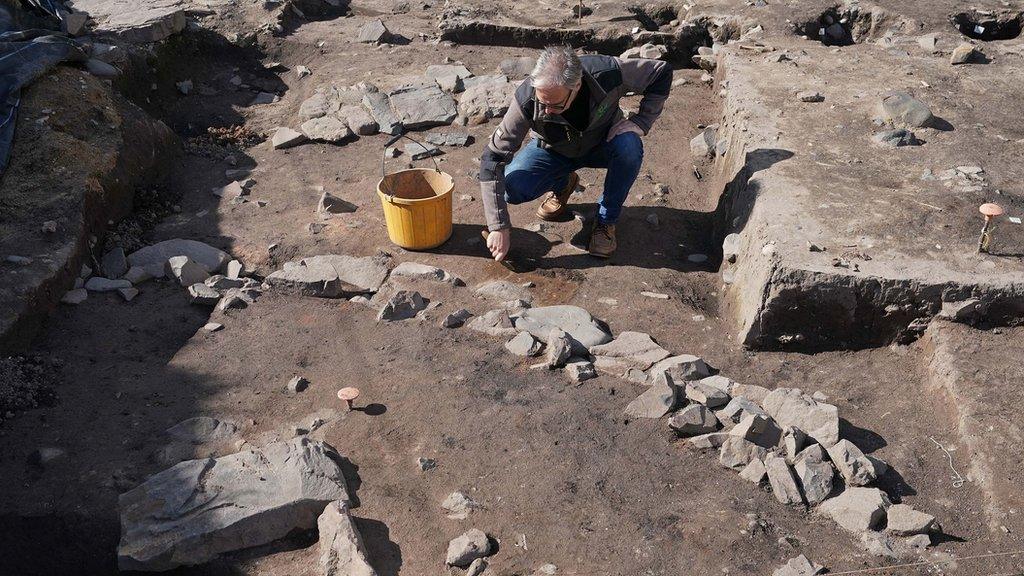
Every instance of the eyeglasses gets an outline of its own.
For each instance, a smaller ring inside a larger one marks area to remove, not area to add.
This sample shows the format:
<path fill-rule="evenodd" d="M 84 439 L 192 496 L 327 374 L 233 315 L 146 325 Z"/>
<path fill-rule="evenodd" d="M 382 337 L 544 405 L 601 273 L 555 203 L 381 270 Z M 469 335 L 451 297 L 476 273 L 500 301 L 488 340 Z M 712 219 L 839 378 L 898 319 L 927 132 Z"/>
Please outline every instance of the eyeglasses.
<path fill-rule="evenodd" d="M 578 88 L 573 88 L 563 100 L 557 103 L 548 103 L 538 100 L 544 110 L 548 110 L 556 112 L 564 111 L 567 108 L 570 101 Z"/>

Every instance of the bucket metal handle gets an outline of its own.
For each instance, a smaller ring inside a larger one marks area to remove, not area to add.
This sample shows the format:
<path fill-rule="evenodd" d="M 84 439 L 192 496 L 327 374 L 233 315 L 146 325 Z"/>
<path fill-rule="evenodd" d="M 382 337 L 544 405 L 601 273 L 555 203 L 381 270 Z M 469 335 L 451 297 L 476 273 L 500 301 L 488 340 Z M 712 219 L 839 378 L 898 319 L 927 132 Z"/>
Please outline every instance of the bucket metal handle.
<path fill-rule="evenodd" d="M 405 138 L 421 146 L 424 150 L 428 150 L 424 145 L 406 134 L 399 134 L 394 136 L 385 143 L 382 148 L 381 169 L 382 176 L 381 181 L 382 187 L 385 188 L 385 193 L 389 198 L 389 202 L 393 202 L 395 195 L 387 182 L 386 178 L 387 174 L 385 169 L 386 153 L 387 148 L 398 142 L 401 138 Z M 442 173 L 434 156 L 429 156 L 434 164 L 436 172 L 440 174 Z"/>

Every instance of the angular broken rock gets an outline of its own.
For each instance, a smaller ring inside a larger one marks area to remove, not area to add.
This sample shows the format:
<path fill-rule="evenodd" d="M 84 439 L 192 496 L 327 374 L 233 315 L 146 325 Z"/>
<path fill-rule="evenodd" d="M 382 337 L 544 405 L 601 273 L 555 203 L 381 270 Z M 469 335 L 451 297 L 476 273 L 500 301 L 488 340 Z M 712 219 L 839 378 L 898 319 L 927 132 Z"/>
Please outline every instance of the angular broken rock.
<path fill-rule="evenodd" d="M 323 116 L 325 117 L 316 118 L 305 121 L 300 127 L 300 131 L 304 134 L 307 139 L 335 143 L 351 137 L 353 133 L 346 124 L 337 118 L 332 116 Z"/>
<path fill-rule="evenodd" d="M 686 384 L 685 393 L 687 398 L 692 401 L 706 406 L 710 409 L 714 409 L 726 405 L 730 400 L 729 395 L 725 392 L 718 388 L 705 383 L 706 378 L 701 380 L 689 381 Z"/>
<path fill-rule="evenodd" d="M 392 35 L 384 23 L 378 18 L 366 23 L 359 29 L 357 41 L 363 43 L 373 43 L 378 44 L 390 41 Z"/>
<path fill-rule="evenodd" d="M 807 503 L 812 506 L 819 504 L 829 497 L 833 489 L 834 470 L 831 463 L 813 458 L 802 458 L 796 460 L 794 468 L 803 490 Z"/>
<path fill-rule="evenodd" d="M 769 393 L 762 403 L 765 412 L 769 415 L 782 427 L 795 426 L 827 448 L 839 441 L 839 419 L 837 406 L 818 402 L 794 388 L 778 388 Z"/>
<path fill-rule="evenodd" d="M 699 380 L 710 376 L 710 370 L 706 364 L 701 358 L 691 355 L 683 354 L 666 358 L 654 364 L 649 371 L 649 379 L 653 381 L 658 375 L 665 373 L 669 374 L 674 378 L 676 382 L 681 382 L 693 380 Z"/>
<path fill-rule="evenodd" d="M 469 145 L 471 137 L 468 133 L 429 133 L 425 139 L 426 142 L 437 146 L 464 147 Z"/>
<path fill-rule="evenodd" d="M 691 155 L 696 158 L 704 158 L 714 156 L 715 152 L 717 137 L 717 127 L 708 127 L 690 141 Z"/>
<path fill-rule="evenodd" d="M 488 556 L 491 552 L 491 545 L 488 536 L 483 532 L 477 529 L 472 529 L 450 541 L 447 552 L 446 564 L 450 566 L 465 567 L 469 566 L 474 560 Z"/>
<path fill-rule="evenodd" d="M 531 357 L 539 354 L 543 345 L 533 336 L 527 332 L 521 332 L 505 343 L 505 348 L 511 353 L 518 356 Z"/>
<path fill-rule="evenodd" d="M 680 436 L 687 437 L 710 433 L 717 430 L 719 423 L 713 413 L 704 406 L 699 404 L 691 404 L 677 412 L 671 416 L 668 422 L 669 426 Z"/>
<path fill-rule="evenodd" d="M 203 283 L 210 275 L 204 267 L 192 260 L 187 256 L 175 256 L 167 260 L 165 267 L 165 275 L 177 279 L 182 287 L 190 287 L 196 284 L 200 284 L 204 286 Z"/>
<path fill-rule="evenodd" d="M 342 106 L 336 113 L 337 117 L 344 120 L 350 130 L 357 135 L 362 136 L 366 136 L 376 134 L 379 128 L 377 123 L 369 113 L 360 106 Z"/>
<path fill-rule="evenodd" d="M 320 564 L 320 573 L 324 576 L 378 576 L 368 561 L 365 546 L 352 518 L 349 508 L 349 503 L 345 500 L 336 500 L 328 504 L 317 520 L 317 526 L 319 534 Z"/>
<path fill-rule="evenodd" d="M 791 559 L 784 565 L 773 571 L 772 576 L 817 576 L 824 573 L 825 567 L 818 564 L 810 562 L 803 554 L 798 557 Z"/>
<path fill-rule="evenodd" d="M 309 380 L 300 376 L 296 376 L 290 379 L 286 387 L 287 391 L 293 394 L 301 392 L 308 388 L 309 384 Z"/>
<path fill-rule="evenodd" d="M 677 389 L 670 376 L 662 376 L 648 389 L 626 406 L 624 413 L 628 418 L 660 418 L 670 412 L 675 406 L 677 399 Z"/>
<path fill-rule="evenodd" d="M 191 304 L 210 306 L 215 306 L 221 298 L 220 292 L 204 283 L 200 282 L 188 286 L 188 291 Z"/>
<path fill-rule="evenodd" d="M 466 519 L 472 510 L 478 507 L 478 504 L 462 492 L 453 492 L 441 503 L 442 508 L 448 512 L 448 518 L 453 519 Z"/>
<path fill-rule="evenodd" d="M 460 309 L 447 315 L 442 322 L 442 327 L 447 328 L 457 328 L 462 326 L 467 320 L 473 316 L 467 309 Z"/>
<path fill-rule="evenodd" d="M 417 280 L 426 280 L 450 283 L 457 286 L 464 285 L 461 279 L 440 268 L 414 262 L 402 262 L 391 271 L 391 278 L 399 277 Z"/>
<path fill-rule="evenodd" d="M 515 336 L 517 332 L 509 315 L 505 309 L 495 309 L 475 318 L 466 324 L 469 329 L 487 334 L 493 336 L 501 336 L 508 337 Z"/>
<path fill-rule="evenodd" d="M 266 282 L 273 287 L 306 295 L 328 298 L 347 297 L 354 295 L 377 292 L 387 276 L 389 269 L 389 259 L 383 255 L 359 258 L 343 255 L 319 255 L 292 262 L 285 263 L 283 268 L 267 276 Z"/>
<path fill-rule="evenodd" d="M 757 414 L 748 414 L 742 418 L 738 424 L 729 431 L 730 435 L 743 438 L 767 449 L 771 449 L 777 446 L 781 438 L 782 431 L 771 419 Z"/>
<path fill-rule="evenodd" d="M 404 130 L 401 121 L 392 109 L 389 101 L 387 95 L 375 90 L 369 91 L 363 96 L 363 104 L 369 111 L 374 120 L 378 126 L 380 132 L 391 135 L 401 134 Z"/>
<path fill-rule="evenodd" d="M 408 143 L 403 146 L 403 152 L 410 157 L 413 161 L 440 155 L 444 152 L 438 147 L 428 143 L 417 143 Z"/>
<path fill-rule="evenodd" d="M 561 329 L 556 327 L 551 329 L 547 338 L 547 364 L 549 368 L 553 369 L 561 367 L 568 361 L 572 353 L 573 345 L 569 336 Z"/>
<path fill-rule="evenodd" d="M 670 352 L 662 347 L 647 334 L 638 332 L 627 331 L 621 333 L 611 342 L 590 347 L 590 353 L 596 357 L 595 365 L 598 369 L 618 376 L 623 374 L 630 368 L 635 368 L 642 371 L 647 369 L 657 362 L 670 356 Z"/>
<path fill-rule="evenodd" d="M 979 53 L 975 46 L 968 43 L 961 43 L 952 52 L 950 60 L 951 65 L 956 65 L 969 63 L 975 60 L 979 54 Z"/>
<path fill-rule="evenodd" d="M 726 441 L 732 437 L 726 432 L 711 432 L 713 433 L 704 434 L 692 437 L 687 440 L 697 449 L 713 449 L 721 448 Z"/>
<path fill-rule="evenodd" d="M 271 138 L 271 142 L 274 149 L 283 149 L 293 147 L 305 142 L 309 139 L 305 134 L 287 127 L 278 127 Z"/>
<path fill-rule="evenodd" d="M 528 56 L 521 56 L 502 60 L 499 65 L 499 71 L 504 75 L 510 78 L 522 78 L 529 75 L 532 71 L 536 64 L 536 59 Z"/>
<path fill-rule="evenodd" d="M 480 77 L 477 82 L 467 86 L 458 103 L 458 116 L 478 122 L 502 116 L 507 111 L 509 102 L 514 94 L 516 88 L 516 84 L 508 82 L 506 77 L 502 75 Z"/>
<path fill-rule="evenodd" d="M 932 125 L 935 119 L 931 111 L 927 105 L 904 92 L 894 91 L 886 94 L 883 98 L 881 104 L 884 119 L 896 126 L 925 127 Z"/>
<path fill-rule="evenodd" d="M 760 405 L 771 391 L 761 386 L 737 383 L 733 382 L 730 386 L 728 393 L 733 397 L 742 397 L 756 404 Z"/>
<path fill-rule="evenodd" d="M 756 484 L 759 484 L 764 481 L 767 475 L 767 470 L 765 464 L 759 459 L 754 459 L 749 462 L 742 470 L 740 473 L 741 478 L 742 478 Z"/>
<path fill-rule="evenodd" d="M 597 376 L 596 371 L 592 363 L 584 359 L 571 359 L 565 365 L 565 372 L 571 382 L 578 384 Z"/>
<path fill-rule="evenodd" d="M 118 290 L 132 287 L 131 283 L 126 280 L 120 279 L 115 280 L 97 276 L 93 276 L 86 281 L 84 285 L 85 290 L 92 292 L 112 292 Z"/>
<path fill-rule="evenodd" d="M 109 278 L 121 278 L 128 270 L 128 265 L 124 250 L 120 247 L 116 247 L 103 255 L 101 262 L 101 268 L 104 275 Z"/>
<path fill-rule="evenodd" d="M 458 115 L 456 103 L 452 96 L 440 89 L 436 84 L 406 87 L 395 90 L 388 94 L 391 105 L 400 122 L 408 129 L 419 129 L 450 124 Z"/>
<path fill-rule="evenodd" d="M 753 402 L 742 396 L 734 396 L 724 408 L 716 412 L 717 418 L 724 424 L 737 424 L 745 417 L 752 415 L 758 415 L 768 418 L 768 414 Z"/>
<path fill-rule="evenodd" d="M 791 463 L 795 462 L 797 456 L 803 448 L 807 438 L 805 433 L 797 427 L 792 426 L 788 426 L 783 430 L 782 437 L 782 446 L 784 449 L 787 460 Z"/>
<path fill-rule="evenodd" d="M 187 239 L 170 239 L 140 249 L 127 256 L 130 266 L 147 268 L 151 265 L 156 265 L 162 270 L 168 259 L 177 256 L 186 256 L 203 267 L 210 274 L 219 273 L 231 259 L 230 255 L 212 246 L 198 241 Z"/>
<path fill-rule="evenodd" d="M 887 512 L 887 522 L 886 531 L 899 536 L 909 536 L 919 534 L 925 534 L 935 529 L 935 517 L 929 514 L 921 512 L 906 504 L 891 505 Z"/>
<path fill-rule="evenodd" d="M 237 426 L 230 422 L 204 416 L 188 418 L 165 431 L 171 438 L 196 445 L 224 441 L 234 436 L 237 431 Z"/>
<path fill-rule="evenodd" d="M 810 103 L 814 103 L 823 102 L 825 99 L 824 95 L 819 92 L 813 91 L 802 91 L 797 94 L 797 98 L 802 102 Z"/>
<path fill-rule="evenodd" d="M 342 458 L 327 444 L 301 437 L 287 442 L 276 442 L 259 449 L 247 450 L 224 457 L 185 461 L 152 476 L 142 484 L 119 497 L 121 539 L 118 548 L 118 567 L 122 570 L 165 571 L 179 566 L 203 564 L 220 554 L 273 542 L 296 529 L 311 530 L 328 502 L 347 499 L 346 480 L 338 463 Z"/>
<path fill-rule="evenodd" d="M 818 512 L 831 518 L 846 530 L 857 533 L 876 528 L 886 517 L 886 511 L 891 504 L 887 494 L 876 488 L 850 487 L 837 496 L 821 503 L 817 508 Z"/>
<path fill-rule="evenodd" d="M 737 470 L 741 470 L 753 460 L 756 459 L 764 460 L 767 455 L 766 449 L 740 437 L 728 435 L 728 436 L 721 445 L 719 461 L 723 466 Z"/>
<path fill-rule="evenodd" d="M 529 332 L 535 337 L 545 342 L 550 333 L 552 328 L 558 328 L 564 331 L 576 343 L 582 344 L 583 350 L 574 350 L 574 352 L 585 353 L 589 348 L 611 341 L 611 335 L 584 309 L 569 305 L 558 305 L 526 309 L 517 313 L 513 318 L 516 330 Z"/>
<path fill-rule="evenodd" d="M 122 277 L 122 279 L 127 280 L 134 285 L 137 285 L 151 279 L 152 277 L 146 269 L 140 266 L 132 266 Z"/>
<path fill-rule="evenodd" d="M 377 316 L 377 321 L 382 322 L 399 321 L 414 318 L 418 312 L 426 308 L 427 303 L 417 291 L 410 291 L 400 290 L 391 297 L 380 310 Z"/>
<path fill-rule="evenodd" d="M 781 503 L 789 505 L 796 505 L 804 503 L 801 494 L 792 470 L 784 459 L 774 454 L 769 454 L 764 463 L 772 490 L 777 500 Z"/>
<path fill-rule="evenodd" d="M 528 289 L 521 285 L 503 280 L 496 280 L 483 283 L 474 288 L 474 293 L 478 296 L 488 299 L 502 302 L 520 299 L 528 302 L 532 301 L 533 298 Z"/>
<path fill-rule="evenodd" d="M 848 440 L 844 439 L 827 449 L 829 456 L 847 483 L 853 486 L 865 486 L 877 479 L 878 473 L 873 462 L 855 445 Z"/>
<path fill-rule="evenodd" d="M 65 304 L 72 305 L 78 305 L 88 299 L 88 291 L 84 288 L 80 288 L 78 289 L 73 289 L 65 293 L 65 294 L 60 301 Z"/>

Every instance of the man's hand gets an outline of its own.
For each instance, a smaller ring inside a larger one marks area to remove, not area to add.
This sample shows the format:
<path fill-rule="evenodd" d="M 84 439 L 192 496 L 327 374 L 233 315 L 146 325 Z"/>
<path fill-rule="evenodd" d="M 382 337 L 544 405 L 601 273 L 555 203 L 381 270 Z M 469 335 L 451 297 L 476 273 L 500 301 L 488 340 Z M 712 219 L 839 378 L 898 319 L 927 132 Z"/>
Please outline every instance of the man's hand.
<path fill-rule="evenodd" d="M 496 261 L 502 261 L 507 255 L 511 246 L 510 237 L 510 230 L 506 228 L 498 231 L 491 231 L 487 237 L 487 246 Z"/>
<path fill-rule="evenodd" d="M 631 132 L 637 134 L 641 139 L 644 135 L 643 130 L 633 122 L 627 119 L 622 119 L 611 128 L 605 141 L 610 141 L 617 136 L 621 134 Z"/>

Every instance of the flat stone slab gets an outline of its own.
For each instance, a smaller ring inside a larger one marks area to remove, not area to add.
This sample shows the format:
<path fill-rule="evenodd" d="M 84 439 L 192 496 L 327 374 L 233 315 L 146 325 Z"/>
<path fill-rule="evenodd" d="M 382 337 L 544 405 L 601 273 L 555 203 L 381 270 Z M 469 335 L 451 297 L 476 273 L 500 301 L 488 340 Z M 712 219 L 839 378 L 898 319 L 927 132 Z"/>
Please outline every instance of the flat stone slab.
<path fill-rule="evenodd" d="M 655 363 L 669 356 L 670 352 L 662 347 L 645 333 L 627 331 L 619 334 L 615 339 L 610 342 L 590 347 L 590 353 L 595 356 L 609 361 L 603 365 L 598 363 L 597 368 L 604 370 L 606 366 L 615 366 L 617 371 L 621 373 L 630 368 L 641 370 L 647 370 Z"/>
<path fill-rule="evenodd" d="M 363 257 L 355 257 L 344 255 L 318 255 L 286 263 L 282 269 L 274 272 L 265 279 L 267 283 L 280 289 L 294 291 L 304 295 L 332 298 L 377 292 L 387 277 L 389 272 L 389 259 L 383 256 Z"/>
<path fill-rule="evenodd" d="M 798 389 L 792 388 L 779 388 L 770 392 L 761 403 L 766 413 L 774 419 L 781 427 L 794 426 L 827 448 L 839 441 L 839 423 L 838 408 L 834 405 L 818 402 Z"/>
<path fill-rule="evenodd" d="M 587 311 L 576 306 L 566 305 L 558 305 L 544 307 L 530 308 L 517 313 L 513 317 L 513 321 L 517 330 L 530 332 L 535 337 L 545 342 L 550 333 L 552 328 L 559 328 L 569 335 L 573 339 L 587 349 L 611 341 L 612 337 Z"/>
<path fill-rule="evenodd" d="M 857 44 L 857 53 L 835 58 L 828 47 L 794 38 L 772 42 L 777 51 L 785 51 L 791 61 L 774 61 L 759 52 L 726 49 L 718 56 L 728 84 L 718 142 L 729 142 L 729 152 L 715 166 L 732 184 L 722 209 L 730 225 L 722 234 L 738 233 L 736 263 L 723 265 L 723 273 L 732 279 L 723 292 L 724 305 L 738 326 L 739 342 L 757 349 L 827 349 L 882 345 L 916 334 L 915 322 L 928 322 L 946 301 L 975 297 L 985 303 L 989 322 L 1008 325 L 1024 316 L 1024 260 L 978 255 L 979 204 L 992 201 L 994 189 L 1008 190 L 1021 176 L 1019 166 L 997 156 L 1017 138 L 1002 128 L 1018 122 L 1012 58 L 999 58 L 987 65 L 970 68 L 976 84 L 966 87 L 953 78 L 948 60 L 864 42 Z M 928 123 L 925 111 L 898 106 L 890 99 L 890 111 L 905 121 L 933 126 L 912 129 L 925 145 L 892 149 L 871 145 L 876 119 L 884 121 L 880 103 L 892 88 L 902 90 L 927 105 L 936 119 Z M 1022 253 L 1024 229 L 1007 224 L 998 229 L 999 252 Z M 808 105 L 793 98 L 794 87 L 829 86 L 829 105 Z M 934 177 L 958 166 L 981 162 L 986 175 Z M 904 80 L 909 65 L 917 75 L 944 79 L 920 90 Z M 835 78 L 872 77 L 871 85 L 833 84 Z M 905 222 L 928 221 L 927 227 L 905 226 Z M 976 124 L 993 128 L 980 131 L 965 129 Z M 970 150 L 974 161 L 965 161 L 963 150 Z M 970 104 L 985 99 L 984 111 Z M 811 243 L 823 250 L 808 250 Z"/>
<path fill-rule="evenodd" d="M 457 116 L 456 102 L 451 96 L 443 91 L 436 85 L 423 85 L 391 91 L 388 95 L 392 107 L 399 120 L 408 129 L 418 129 L 450 124 Z"/>
<path fill-rule="evenodd" d="M 215 459 L 192 460 L 180 463 L 151 477 L 138 487 L 120 496 L 118 505 L 122 530 L 118 551 L 118 565 L 121 570 L 163 571 L 179 566 L 202 564 L 223 553 L 268 543 L 284 536 L 293 530 L 313 528 L 327 504 L 335 500 L 347 501 L 346 480 L 339 465 L 340 456 L 327 444 L 303 437 L 287 442 L 276 442 L 258 450 L 249 450 Z"/>
<path fill-rule="evenodd" d="M 842 527 L 851 532 L 857 533 L 876 528 L 886 519 L 886 510 L 891 504 L 886 494 L 877 488 L 850 487 L 835 497 L 825 501 L 817 507 L 818 512 L 831 518 Z"/>
<path fill-rule="evenodd" d="M 193 5 L 183 0 L 75 0 L 73 4 L 76 11 L 87 12 L 95 22 L 97 33 L 116 36 L 119 40 L 135 43 L 157 42 L 183 30 L 186 24 L 186 10 L 191 9 Z"/>
<path fill-rule="evenodd" d="M 130 266 L 147 268 L 151 265 L 157 265 L 162 268 L 168 259 L 177 256 L 186 256 L 206 269 L 209 274 L 219 273 L 232 258 L 229 254 L 205 243 L 189 239 L 170 239 L 140 249 L 128 255 L 128 262 Z"/>

